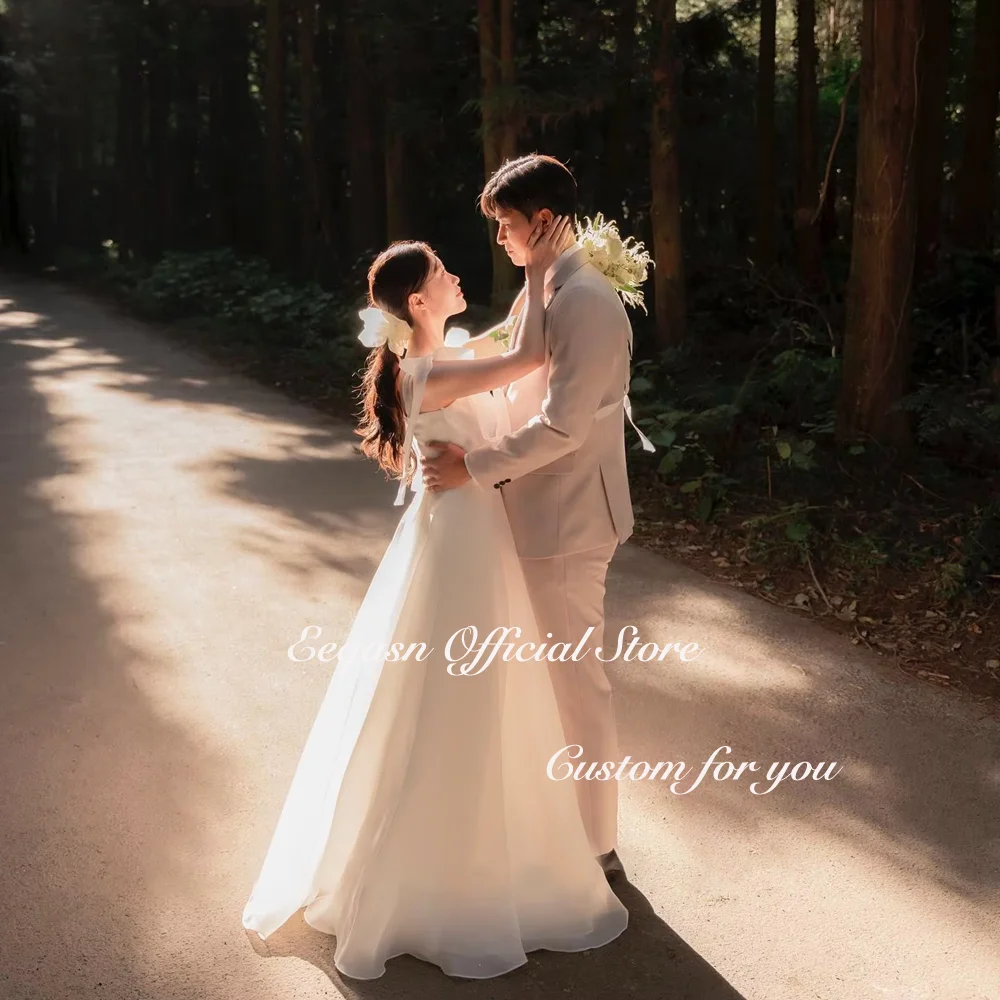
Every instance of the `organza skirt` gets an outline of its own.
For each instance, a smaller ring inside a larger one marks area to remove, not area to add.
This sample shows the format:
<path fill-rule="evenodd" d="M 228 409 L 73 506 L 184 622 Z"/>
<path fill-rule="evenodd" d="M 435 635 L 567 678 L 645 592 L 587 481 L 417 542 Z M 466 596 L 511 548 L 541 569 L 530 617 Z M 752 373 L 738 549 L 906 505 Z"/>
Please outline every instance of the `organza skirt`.
<path fill-rule="evenodd" d="M 515 644 L 540 641 L 500 494 L 471 484 L 443 494 L 418 493 L 405 512 L 354 621 L 346 645 L 355 652 L 339 661 L 301 757 L 260 874 L 244 912 L 243 925 L 267 938 L 301 907 L 310 926 L 336 937 L 334 963 L 344 975 L 358 979 L 378 978 L 389 958 L 406 953 L 434 963 L 451 976 L 486 979 L 522 966 L 531 950 L 577 951 L 597 947 L 617 937 L 627 926 L 628 913 L 610 890 L 584 830 L 572 782 L 548 778 L 546 763 L 565 743 L 546 662 L 495 659 L 485 670 L 465 676 L 449 673 L 449 662 L 469 661 L 461 652 L 499 626 L 521 628 Z M 384 652 L 395 644 L 412 651 L 408 659 L 387 662 Z"/>

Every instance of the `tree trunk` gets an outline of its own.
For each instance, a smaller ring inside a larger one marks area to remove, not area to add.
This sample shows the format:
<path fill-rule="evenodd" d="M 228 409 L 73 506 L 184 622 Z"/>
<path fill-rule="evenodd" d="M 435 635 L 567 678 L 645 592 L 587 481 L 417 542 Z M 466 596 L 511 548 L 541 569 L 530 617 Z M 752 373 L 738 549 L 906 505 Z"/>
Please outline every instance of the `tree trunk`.
<path fill-rule="evenodd" d="M 602 195 L 612 217 L 618 217 L 626 197 L 627 154 L 632 122 L 632 81 L 635 70 L 635 33 L 637 18 L 637 0 L 623 0 L 618 6 L 615 25 L 616 39 L 614 70 L 614 97 L 607 126 L 603 163 Z"/>
<path fill-rule="evenodd" d="M 212 54 L 207 63 L 209 72 L 208 87 L 208 153 L 205 172 L 208 183 L 208 201 L 210 217 L 210 240 L 214 247 L 232 246 L 235 241 L 236 210 L 231 157 L 232 139 L 228 133 L 232 126 L 226 101 L 227 93 L 225 82 L 226 70 L 224 52 L 230 41 L 229 37 L 228 9 L 212 7 L 206 11 L 212 28 Z"/>
<path fill-rule="evenodd" d="M 199 180 L 201 121 L 199 102 L 200 92 L 197 63 L 191 58 L 190 49 L 198 28 L 198 12 L 186 7 L 178 10 L 178 42 L 172 65 L 173 86 L 175 98 L 176 135 L 170 160 L 168 185 L 170 192 L 168 200 L 171 210 L 165 220 L 165 240 L 172 249 L 189 250 L 202 245 L 202 226 L 203 216 Z"/>
<path fill-rule="evenodd" d="M 379 226 L 375 184 L 374 113 L 366 48 L 360 21 L 355 15 L 347 21 L 343 34 L 347 72 L 347 142 L 350 236 L 352 255 L 355 259 L 378 248 L 383 241 Z"/>
<path fill-rule="evenodd" d="M 269 260 L 281 266 L 287 259 L 287 239 L 285 223 L 287 204 L 285 196 L 285 40 L 283 20 L 283 0 L 267 0 L 266 23 L 267 69 L 265 80 L 265 94 L 267 145 L 267 186 L 269 237 L 267 249 Z"/>
<path fill-rule="evenodd" d="M 942 197 L 951 13 L 951 0 L 923 0 L 923 12 L 925 29 L 919 52 L 916 148 L 916 276 L 922 277 L 932 270 L 941 238 L 942 226 Z"/>
<path fill-rule="evenodd" d="M 503 120 L 500 111 L 499 90 L 501 82 L 501 46 L 498 38 L 497 15 L 495 0 L 478 0 L 478 22 L 482 84 L 482 127 L 485 173 L 487 181 L 501 165 L 505 142 Z M 496 242 L 497 226 L 494 220 L 487 220 L 493 264 L 492 303 L 498 308 L 509 304 L 513 299 L 517 281 L 516 272 L 506 252 Z M 509 5 L 505 10 L 508 21 L 506 30 L 501 24 L 501 31 L 511 32 Z M 513 57 L 512 39 L 508 44 L 510 61 Z M 511 0 L 501 0 L 502 4 L 509 4 Z"/>
<path fill-rule="evenodd" d="M 14 250 L 27 254 L 29 247 L 27 233 L 23 217 L 21 179 L 21 119 L 19 93 L 13 84 L 9 54 L 17 45 L 11 37 L 17 29 L 10 11 L 0 14 L 0 251 Z"/>
<path fill-rule="evenodd" d="M 148 205 L 149 244 L 154 255 L 159 256 L 168 245 L 166 241 L 170 198 L 168 179 L 170 156 L 170 75 L 167 57 L 171 38 L 170 14 L 166 7 L 153 4 L 147 10 L 150 40 L 147 79 L 147 103 L 149 111 L 149 153 L 150 167 Z"/>
<path fill-rule="evenodd" d="M 808 289 L 819 289 L 823 282 L 822 254 L 818 216 L 819 185 L 817 163 L 818 152 L 817 131 L 818 108 L 817 51 L 815 39 L 815 0 L 797 0 L 797 163 L 795 229 L 797 262 L 800 279 Z"/>
<path fill-rule="evenodd" d="M 681 220 L 678 142 L 676 35 L 676 0 L 655 0 L 652 66 L 653 102 L 651 137 L 651 218 L 653 237 L 655 315 L 657 344 L 662 348 L 681 343 L 685 337 L 686 320 Z"/>
<path fill-rule="evenodd" d="M 1000 91 L 1000 0 L 976 0 L 972 64 L 967 81 L 964 131 L 962 153 L 956 179 L 956 195 L 954 219 L 954 240 L 960 246 L 971 250 L 988 252 L 992 248 L 994 203 L 996 180 L 996 123 Z"/>
<path fill-rule="evenodd" d="M 247 168 L 247 161 L 257 162 L 259 135 L 249 89 L 251 49 L 249 8 L 241 5 L 223 5 L 210 7 L 207 12 L 212 29 L 207 72 L 209 96 L 208 160 L 206 164 L 210 188 L 209 204 L 212 221 L 212 238 L 215 245 L 232 247 L 242 254 L 269 252 L 268 235 L 262 233 L 257 218 L 257 206 L 261 199 L 253 197 L 254 176 Z"/>
<path fill-rule="evenodd" d="M 384 82 L 384 130 L 383 139 L 386 227 L 387 237 L 390 242 L 413 238 L 415 234 L 409 210 L 409 174 L 413 166 L 408 147 L 407 124 L 403 107 L 407 82 L 420 74 L 414 73 L 413 50 L 421 47 L 418 26 L 409 26 L 404 29 L 396 22 L 391 22 L 387 29 L 382 57 L 382 78 Z"/>
<path fill-rule="evenodd" d="M 145 233 L 143 196 L 145 188 L 143 145 L 143 107 L 144 83 L 136 29 L 134 21 L 123 19 L 118 38 L 118 119 L 116 157 L 117 189 L 117 234 L 121 258 L 129 259 L 143 255 Z"/>
<path fill-rule="evenodd" d="M 55 160 L 55 127 L 52 114 L 48 108 L 48 102 L 43 99 L 33 101 L 33 126 L 30 132 L 30 168 L 26 175 L 30 188 L 30 222 L 33 235 L 33 249 L 44 257 L 49 258 L 57 245 L 54 166 Z M 119 185 L 116 168 L 114 214 L 116 236 L 118 232 L 119 200 Z"/>
<path fill-rule="evenodd" d="M 838 233 L 838 218 L 836 209 L 838 188 L 837 171 L 835 167 L 830 170 L 830 175 L 821 209 L 819 222 L 820 242 L 823 250 L 829 247 L 836 240 Z"/>
<path fill-rule="evenodd" d="M 517 157 L 517 141 L 519 130 L 518 112 L 515 102 L 516 72 L 514 53 L 514 27 L 513 14 L 514 0 L 500 0 L 500 40 L 499 49 L 500 71 L 500 82 L 504 97 L 499 134 L 500 147 L 499 151 L 501 163 Z"/>
<path fill-rule="evenodd" d="M 497 95 L 499 84 L 499 66 L 495 0 L 478 0 L 478 20 L 480 63 L 482 79 L 482 127 L 485 170 L 488 178 L 500 166 L 500 160 Z"/>
<path fill-rule="evenodd" d="M 330 241 L 330 233 L 326 227 L 327 215 L 325 208 L 325 165 L 322 154 L 323 148 L 318 137 L 318 115 L 316 49 L 317 21 L 316 0 L 299 0 L 298 21 L 299 26 L 300 96 L 302 123 L 302 163 L 304 186 L 302 217 L 302 260 L 305 272 L 312 276 L 316 275 L 320 255 L 324 253 Z"/>
<path fill-rule="evenodd" d="M 413 238 L 409 220 L 407 190 L 407 169 L 406 140 L 397 97 L 399 82 L 395 67 L 386 67 L 384 158 L 386 229 L 388 242 Z"/>
<path fill-rule="evenodd" d="M 837 430 L 841 440 L 870 436 L 889 443 L 906 444 L 909 436 L 905 412 L 894 409 L 906 392 L 910 358 L 910 315 L 915 243 L 916 172 L 913 139 L 916 122 L 916 77 L 917 39 L 921 35 L 920 0 L 900 0 L 888 5 L 879 0 L 865 0 L 863 9 L 860 111 L 857 176 L 843 363 L 843 379 Z"/>
<path fill-rule="evenodd" d="M 753 256 L 759 269 L 766 271 L 774 264 L 776 252 L 776 230 L 775 113 L 776 0 L 762 0 L 756 94 L 757 166 L 757 243 Z"/>
<path fill-rule="evenodd" d="M 348 201 L 346 193 L 346 158 L 343 152 L 344 134 L 340 109 L 343 96 L 340 44 L 344 33 L 344 21 L 339 0 L 320 0 L 317 42 L 317 78 L 318 90 L 316 124 L 320 206 L 323 216 L 319 226 L 322 237 L 322 257 L 318 264 L 317 279 L 326 284 L 332 283 L 349 264 L 350 240 L 334 237 L 345 228 L 344 220 L 348 219 Z"/>
<path fill-rule="evenodd" d="M 60 245 L 81 249 L 87 247 L 91 236 L 90 226 L 92 194 L 91 159 L 92 148 L 90 102 L 93 91 L 87 84 L 87 61 L 89 57 L 87 11 L 74 6 L 64 11 L 56 26 L 54 58 L 52 64 L 54 91 L 50 94 L 57 117 L 58 140 L 56 168 L 56 221 Z"/>

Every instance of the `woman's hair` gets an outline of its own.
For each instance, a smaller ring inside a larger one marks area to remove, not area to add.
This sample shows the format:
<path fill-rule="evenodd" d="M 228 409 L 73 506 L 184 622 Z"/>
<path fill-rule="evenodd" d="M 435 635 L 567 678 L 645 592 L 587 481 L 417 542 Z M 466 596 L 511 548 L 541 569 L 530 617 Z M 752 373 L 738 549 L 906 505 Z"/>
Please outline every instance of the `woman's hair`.
<path fill-rule="evenodd" d="M 362 437 L 360 448 L 364 455 L 375 460 L 389 475 L 398 476 L 404 472 L 402 450 L 405 431 L 405 410 L 397 386 L 398 359 L 386 343 L 369 352 L 360 388 L 362 400 L 362 415 L 355 433 Z M 370 305 L 410 323 L 409 297 L 420 290 L 431 273 L 434 254 L 430 246 L 423 242 L 408 241 L 393 243 L 375 259 L 368 272 L 368 300 Z"/>
<path fill-rule="evenodd" d="M 530 219 L 536 211 L 547 208 L 556 216 L 568 216 L 571 220 L 577 214 L 577 184 L 572 174 L 564 164 L 550 156 L 533 153 L 505 162 L 488 181 L 480 196 L 479 208 L 486 217 L 495 218 L 500 210 L 518 211 Z"/>

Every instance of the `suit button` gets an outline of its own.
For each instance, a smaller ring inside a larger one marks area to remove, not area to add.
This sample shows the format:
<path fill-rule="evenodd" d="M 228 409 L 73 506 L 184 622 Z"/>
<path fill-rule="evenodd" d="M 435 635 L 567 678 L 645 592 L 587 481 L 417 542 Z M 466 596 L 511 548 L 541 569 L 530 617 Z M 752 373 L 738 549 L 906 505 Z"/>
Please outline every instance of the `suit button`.
<path fill-rule="evenodd" d="M 495 483 L 494 486 L 494 488 L 498 489 L 500 488 L 502 484 L 500 483 Z"/>

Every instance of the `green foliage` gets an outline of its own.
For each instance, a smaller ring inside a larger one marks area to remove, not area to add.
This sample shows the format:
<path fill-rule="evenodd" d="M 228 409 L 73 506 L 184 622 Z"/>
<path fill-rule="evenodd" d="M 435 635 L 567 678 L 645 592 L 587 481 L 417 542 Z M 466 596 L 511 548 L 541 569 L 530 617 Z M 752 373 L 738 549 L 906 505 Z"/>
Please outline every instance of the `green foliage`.
<path fill-rule="evenodd" d="M 901 407 L 914 415 L 915 434 L 919 443 L 929 448 L 945 451 L 954 460 L 973 463 L 988 457 L 994 465 L 1000 458 L 1000 403 L 992 389 L 971 390 L 967 385 L 924 384 L 902 400 Z"/>
<path fill-rule="evenodd" d="M 277 274 L 261 259 L 240 259 L 230 248 L 190 254 L 177 252 L 166 254 L 136 286 L 138 301 L 168 317 L 202 316 L 230 324 L 295 331 L 304 341 L 320 339 L 324 335 L 344 329 L 345 307 L 335 296 L 314 284 L 298 286 Z"/>

